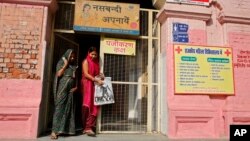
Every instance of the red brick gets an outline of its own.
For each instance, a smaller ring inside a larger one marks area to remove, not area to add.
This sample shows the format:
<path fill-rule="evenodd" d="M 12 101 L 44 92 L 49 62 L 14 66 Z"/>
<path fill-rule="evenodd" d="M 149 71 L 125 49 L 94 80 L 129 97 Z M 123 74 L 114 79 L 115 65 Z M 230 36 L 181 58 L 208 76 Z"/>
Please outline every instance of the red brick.
<path fill-rule="evenodd" d="M 13 68 L 14 66 L 14 64 L 12 63 L 7 63 L 7 67 L 9 68 Z"/>
<path fill-rule="evenodd" d="M 21 53 L 26 54 L 24 53 L 28 53 L 28 50 L 27 49 L 23 49 Z"/>
<path fill-rule="evenodd" d="M 12 39 L 12 43 L 21 44 L 22 44 L 22 40 L 18 39 Z"/>
<path fill-rule="evenodd" d="M 6 63 L 0 63 L 0 67 L 6 67 Z"/>
<path fill-rule="evenodd" d="M 0 58 L 0 62 L 4 62 L 4 59 L 2 58 Z"/>
<path fill-rule="evenodd" d="M 14 68 L 21 68 L 22 65 L 20 64 L 14 64 Z"/>
<path fill-rule="evenodd" d="M 8 55 L 8 53 L 4 53 L 4 58 L 8 58 L 9 53 Z"/>
<path fill-rule="evenodd" d="M 23 48 L 26 49 L 31 49 L 31 45 L 24 45 Z"/>
<path fill-rule="evenodd" d="M 23 64 L 27 63 L 27 59 L 11 59 L 11 62 L 16 63 Z"/>
<path fill-rule="evenodd" d="M 15 54 L 11 53 L 9 53 L 8 55 L 8 59 L 9 58 L 11 59 L 15 57 Z"/>
<path fill-rule="evenodd" d="M 36 59 L 36 54 L 31 54 L 31 59 Z"/>
<path fill-rule="evenodd" d="M 39 45 L 32 45 L 32 49 L 38 49 L 39 47 Z"/>
<path fill-rule="evenodd" d="M 6 73 L 5 79 L 6 78 L 14 78 L 12 74 L 13 73 Z"/>
<path fill-rule="evenodd" d="M 30 69 L 28 72 L 31 74 L 35 74 L 37 70 L 35 69 Z"/>
<path fill-rule="evenodd" d="M 9 44 L 2 44 L 2 47 L 5 48 L 9 48 Z"/>
<path fill-rule="evenodd" d="M 38 45 L 39 43 L 39 41 L 30 40 L 29 43 L 29 44 L 34 45 Z"/>
<path fill-rule="evenodd" d="M 21 34 L 26 35 L 30 35 L 30 31 L 24 30 L 23 31 L 22 29 Z"/>
<path fill-rule="evenodd" d="M 37 36 L 33 38 L 35 39 L 33 40 L 39 41 L 41 39 L 39 38 L 41 37 Z"/>
<path fill-rule="evenodd" d="M 31 59 L 29 58 L 34 59 L 36 58 L 31 58 L 31 55 L 29 54 L 23 54 L 23 58 L 26 59 Z"/>
<path fill-rule="evenodd" d="M 11 48 L 15 48 L 15 44 L 10 44 L 9 48 L 10 47 Z"/>
<path fill-rule="evenodd" d="M 8 73 L 9 72 L 9 68 L 3 68 L 3 73 Z"/>
<path fill-rule="evenodd" d="M 30 64 L 22 64 L 22 68 L 26 69 L 30 69 Z"/>
<path fill-rule="evenodd" d="M 15 29 L 14 34 L 17 35 L 17 39 L 19 36 L 22 36 L 22 33 L 21 35 L 20 30 L 16 30 Z"/>
<path fill-rule="evenodd" d="M 22 75 L 22 70 L 18 69 L 13 69 L 12 72 L 13 77 L 16 77 L 20 75 L 21 73 Z"/>
<path fill-rule="evenodd" d="M 35 38 L 38 38 L 39 39 L 40 32 L 37 31 L 33 31 L 31 32 L 31 35 L 36 35 Z M 38 35 L 38 36 L 37 35 Z"/>
<path fill-rule="evenodd" d="M 28 74 L 20 74 L 19 77 L 21 79 L 26 79 L 30 78 L 30 75 Z"/>
<path fill-rule="evenodd" d="M 11 62 L 10 61 L 10 58 L 4 58 L 4 62 L 7 63 Z"/>
<path fill-rule="evenodd" d="M 29 40 L 23 40 L 23 44 L 28 44 L 29 42 Z"/>
<path fill-rule="evenodd" d="M 12 75 L 12 73 L 6 73 L 5 78 L 14 78 Z"/>
<path fill-rule="evenodd" d="M 11 49 L 10 48 L 6 48 L 5 53 L 11 53 Z"/>
<path fill-rule="evenodd" d="M 33 69 L 37 68 L 36 67 L 36 65 L 32 64 L 30 68 Z"/>
<path fill-rule="evenodd" d="M 23 46 L 22 44 L 21 44 L 15 44 L 15 48 L 19 49 L 24 47 Z"/>
<path fill-rule="evenodd" d="M 17 36 L 15 35 L 11 35 L 12 40 L 13 39 L 17 39 Z"/>
<path fill-rule="evenodd" d="M 29 50 L 29 53 L 34 54 L 38 54 L 38 50 Z"/>
<path fill-rule="evenodd" d="M 38 64 L 38 60 L 36 59 L 30 59 L 29 58 L 28 63 L 33 64 Z"/>
<path fill-rule="evenodd" d="M 12 49 L 12 53 L 18 54 L 16 53 L 22 53 L 22 49 Z"/>
<path fill-rule="evenodd" d="M 6 76 L 6 74 L 4 73 L 0 73 L 0 78 L 5 78 Z"/>
<path fill-rule="evenodd" d="M 21 54 L 15 54 L 15 58 L 20 58 L 18 59 L 23 58 L 23 55 Z"/>
<path fill-rule="evenodd" d="M 33 36 L 27 35 L 29 36 L 25 36 L 25 39 L 32 40 L 33 38 Z"/>
<path fill-rule="evenodd" d="M 5 52 L 5 48 L 0 48 L 0 52 Z"/>

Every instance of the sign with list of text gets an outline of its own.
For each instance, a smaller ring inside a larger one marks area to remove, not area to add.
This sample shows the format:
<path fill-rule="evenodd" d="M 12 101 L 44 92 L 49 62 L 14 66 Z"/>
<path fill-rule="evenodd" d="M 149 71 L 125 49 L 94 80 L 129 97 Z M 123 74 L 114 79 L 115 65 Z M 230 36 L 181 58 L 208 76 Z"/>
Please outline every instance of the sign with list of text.
<path fill-rule="evenodd" d="M 174 45 L 174 65 L 175 87 L 175 94 L 215 94 L 234 95 L 234 79 L 233 70 L 232 53 L 232 49 L 228 47 L 214 47 L 206 46 L 184 45 Z"/>

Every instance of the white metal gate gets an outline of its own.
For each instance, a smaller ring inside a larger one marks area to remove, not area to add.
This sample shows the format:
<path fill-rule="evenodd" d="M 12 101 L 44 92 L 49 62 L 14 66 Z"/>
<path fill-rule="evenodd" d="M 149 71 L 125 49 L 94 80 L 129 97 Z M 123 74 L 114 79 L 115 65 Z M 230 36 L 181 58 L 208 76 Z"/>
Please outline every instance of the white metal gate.
<path fill-rule="evenodd" d="M 101 61 L 103 59 L 102 70 L 106 76 L 112 77 L 112 82 L 115 99 L 115 104 L 102 106 L 101 116 L 99 116 L 98 132 L 120 132 L 124 133 L 147 132 L 159 131 L 159 110 L 160 112 L 159 93 L 160 88 L 159 81 L 159 64 L 160 50 L 159 45 L 160 39 L 157 24 L 155 18 L 157 11 L 145 9 L 140 10 L 141 28 L 140 31 L 141 36 L 136 41 L 136 56 L 130 56 L 106 54 L 103 53 L 105 48 L 100 47 L 100 51 Z"/>

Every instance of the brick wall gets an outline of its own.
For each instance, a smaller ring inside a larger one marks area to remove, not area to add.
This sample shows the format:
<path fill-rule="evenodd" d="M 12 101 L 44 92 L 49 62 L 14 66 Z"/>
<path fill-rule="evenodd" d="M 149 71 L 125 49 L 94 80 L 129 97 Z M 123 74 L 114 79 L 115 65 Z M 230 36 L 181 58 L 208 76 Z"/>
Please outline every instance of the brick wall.
<path fill-rule="evenodd" d="M 40 72 L 38 72 L 38 68 L 42 66 L 41 65 L 39 60 L 41 57 L 41 39 L 43 23 L 43 7 L 39 6 L 32 6 L 13 4 L 8 4 L 0 3 L 0 64 L 0 79 L 4 78 L 11 79 L 40 79 Z"/>

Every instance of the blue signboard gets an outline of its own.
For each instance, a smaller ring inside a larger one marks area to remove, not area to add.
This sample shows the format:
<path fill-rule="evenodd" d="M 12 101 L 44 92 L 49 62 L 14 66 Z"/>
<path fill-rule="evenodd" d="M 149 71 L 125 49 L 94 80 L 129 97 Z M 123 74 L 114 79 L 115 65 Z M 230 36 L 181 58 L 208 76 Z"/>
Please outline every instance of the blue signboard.
<path fill-rule="evenodd" d="M 188 30 L 188 25 L 187 24 L 177 23 L 173 23 L 173 32 L 187 32 Z"/>
<path fill-rule="evenodd" d="M 173 37 L 174 42 L 180 42 L 185 43 L 189 42 L 188 34 L 174 34 Z"/>
<path fill-rule="evenodd" d="M 173 42 L 178 42 L 185 43 L 189 42 L 188 30 L 188 26 L 187 24 L 179 23 L 173 23 Z"/>

